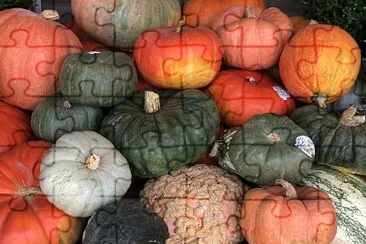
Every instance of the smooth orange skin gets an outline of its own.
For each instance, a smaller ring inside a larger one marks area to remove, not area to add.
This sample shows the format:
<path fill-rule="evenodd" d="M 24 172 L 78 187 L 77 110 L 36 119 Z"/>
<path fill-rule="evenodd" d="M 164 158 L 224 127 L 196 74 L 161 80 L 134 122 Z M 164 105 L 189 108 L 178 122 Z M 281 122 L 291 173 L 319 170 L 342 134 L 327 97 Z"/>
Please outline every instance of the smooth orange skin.
<path fill-rule="evenodd" d="M 336 26 L 317 24 L 311 24 L 300 30 L 286 45 L 281 55 L 279 67 L 281 78 L 284 84 L 291 94 L 297 99 L 305 103 L 313 103 L 313 96 L 319 94 L 327 98 L 326 103 L 332 103 L 351 90 L 356 80 L 360 68 L 361 60 L 361 52 L 355 40 L 344 30 Z"/>
<path fill-rule="evenodd" d="M 266 243 L 277 244 L 291 244 L 295 243 L 310 244 L 328 244 L 332 242 L 336 235 L 337 231 L 337 225 L 335 209 L 332 201 L 327 194 L 311 187 L 300 188 L 296 188 L 298 199 L 292 199 L 282 196 L 284 189 L 279 186 L 271 186 L 266 188 L 257 188 L 250 191 L 246 194 L 242 207 L 241 220 L 240 224 L 242 229 L 242 233 L 249 243 L 258 244 Z"/>
<path fill-rule="evenodd" d="M 82 230 L 82 222 L 78 219 L 70 217 L 63 212 L 52 205 L 45 196 L 35 195 L 30 199 L 23 198 L 20 194 L 21 187 L 26 186 L 30 186 L 39 187 L 39 175 L 40 171 L 39 166 L 41 160 L 44 153 L 50 148 L 51 144 L 44 141 L 32 141 L 15 147 L 9 151 L 0 154 L 0 244 L 18 243 L 25 244 L 56 244 L 63 243 L 68 244 L 75 243 L 80 237 Z"/>
<path fill-rule="evenodd" d="M 184 5 L 183 9 L 183 13 L 186 17 L 186 24 L 192 26 L 203 26 L 210 27 L 218 15 L 228 8 L 232 6 L 237 5 L 247 7 L 247 6 L 256 7 L 264 9 L 265 7 L 265 0 L 190 0 Z"/>
<path fill-rule="evenodd" d="M 221 120 L 228 126 L 240 126 L 256 115 L 267 113 L 274 113 L 280 115 L 284 115 L 292 112 L 295 108 L 295 102 L 293 98 L 289 98 L 288 100 L 283 100 L 272 87 L 275 86 L 280 86 L 270 77 L 255 71 L 237 70 L 227 70 L 219 73 L 219 74 L 209 86 L 209 91 L 216 103 L 220 113 Z M 251 84 L 247 78 L 248 77 L 252 77 L 257 81 L 255 84 Z"/>
<path fill-rule="evenodd" d="M 175 28 L 156 28 L 146 31 L 136 40 L 134 51 L 134 57 L 137 67 L 144 79 L 152 85 L 160 88 L 173 89 L 201 88 L 208 85 L 214 78 L 220 70 L 223 55 L 221 49 L 221 44 L 215 33 L 206 27 L 201 27 L 193 28 L 184 26 L 181 32 L 177 32 Z"/>
<path fill-rule="evenodd" d="M 24 9 L 13 8 L 7 10 L 1 11 L 0 16 L 0 85 L 0 99 L 10 104 L 26 110 L 33 110 L 38 103 L 57 92 L 57 83 L 61 67 L 66 56 L 72 53 L 81 53 L 81 43 L 75 34 L 64 26 L 56 22 L 46 20 L 38 14 L 32 12 Z"/>

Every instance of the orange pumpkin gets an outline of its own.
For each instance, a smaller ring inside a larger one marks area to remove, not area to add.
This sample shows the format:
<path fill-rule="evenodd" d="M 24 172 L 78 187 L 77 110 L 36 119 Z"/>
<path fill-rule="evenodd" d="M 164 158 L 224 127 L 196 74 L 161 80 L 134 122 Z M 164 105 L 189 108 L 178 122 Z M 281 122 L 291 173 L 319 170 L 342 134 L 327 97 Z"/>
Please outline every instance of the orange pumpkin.
<path fill-rule="evenodd" d="M 136 41 L 134 51 L 134 56 L 137 67 L 143 77 L 146 81 L 159 88 L 174 89 L 200 88 L 206 86 L 212 81 L 219 71 L 222 60 L 221 44 L 215 33 L 211 30 L 205 27 L 200 27 L 194 28 L 186 26 L 182 27 L 182 24 L 176 28 L 165 27 L 151 29 L 143 33 Z"/>
<path fill-rule="evenodd" d="M 361 52 L 355 40 L 345 31 L 337 26 L 318 24 L 311 24 L 299 31 L 286 45 L 282 53 L 279 64 L 280 75 L 283 82 L 286 87 L 293 96 L 304 103 L 309 103 L 314 102 L 324 109 L 327 103 L 332 103 L 351 90 L 356 80 L 360 68 L 361 60 Z"/>
<path fill-rule="evenodd" d="M 248 8 L 240 6 L 234 6 L 222 13 L 213 24 L 212 28 L 219 36 L 223 46 L 225 60 L 230 66 L 250 70 L 259 70 L 266 69 L 278 63 L 279 58 L 284 46 L 292 35 L 292 26 L 288 17 L 277 8 L 272 7 L 264 10 L 257 8 Z"/>
<path fill-rule="evenodd" d="M 293 30 L 294 34 L 295 34 L 302 29 L 306 27 L 306 26 L 310 24 L 311 20 L 306 18 L 303 16 L 291 16 L 289 18 L 293 27 Z"/>
<path fill-rule="evenodd" d="M 246 194 L 242 207 L 241 221 L 242 233 L 249 243 L 260 243 L 283 244 L 301 243 L 324 244 L 332 243 L 337 231 L 337 225 L 335 208 L 331 199 L 327 194 L 315 188 L 309 187 L 299 188 L 295 188 L 289 183 L 283 180 L 277 180 L 275 183 L 282 186 L 272 186 L 264 188 L 257 188 L 253 189 Z"/>
<path fill-rule="evenodd" d="M 0 154 L 0 243 L 44 244 L 75 243 L 80 237 L 82 230 L 82 221 L 67 215 L 62 211 L 53 206 L 42 193 L 39 187 L 40 180 L 39 178 L 40 170 L 39 165 L 44 153 L 50 148 L 51 144 L 43 141 L 33 141 L 15 147 L 9 151 Z"/>
<path fill-rule="evenodd" d="M 274 113 L 280 115 L 284 115 L 292 111 L 295 107 L 295 102 L 284 89 L 276 83 L 273 79 L 268 76 L 255 71 L 237 70 L 227 70 L 219 73 L 218 75 L 209 86 L 209 90 L 218 107 L 222 122 L 229 126 L 241 126 L 255 115 L 267 113 Z"/>
<path fill-rule="evenodd" d="M 218 15 L 228 8 L 232 6 L 237 5 L 246 7 L 247 6 L 256 7 L 264 9 L 265 5 L 265 1 L 263 0 L 204 0 L 190 0 L 184 5 L 183 9 L 183 13 L 186 17 L 186 24 L 192 26 L 199 26 L 197 25 L 203 26 L 210 27 Z"/>
<path fill-rule="evenodd" d="M 64 26 L 68 28 L 78 37 L 80 41 L 84 41 L 89 39 L 90 38 L 84 30 L 77 24 L 75 20 L 72 20 L 65 23 Z"/>
<path fill-rule="evenodd" d="M 47 96 L 51 96 L 57 92 L 57 82 L 60 70 L 64 60 L 70 53 L 77 53 L 81 52 L 81 43 L 75 34 L 64 26 L 52 20 L 57 18 L 56 13 L 47 11 L 42 15 L 34 13 L 28 10 L 15 8 L 6 10 L 0 12 L 0 96 L 2 100 L 10 104 L 26 110 L 33 110 L 37 104 L 44 100 Z"/>
<path fill-rule="evenodd" d="M 84 53 L 85 52 L 95 51 L 99 51 L 110 50 L 110 48 L 104 44 L 97 41 L 93 39 L 89 38 L 81 42 Z"/>

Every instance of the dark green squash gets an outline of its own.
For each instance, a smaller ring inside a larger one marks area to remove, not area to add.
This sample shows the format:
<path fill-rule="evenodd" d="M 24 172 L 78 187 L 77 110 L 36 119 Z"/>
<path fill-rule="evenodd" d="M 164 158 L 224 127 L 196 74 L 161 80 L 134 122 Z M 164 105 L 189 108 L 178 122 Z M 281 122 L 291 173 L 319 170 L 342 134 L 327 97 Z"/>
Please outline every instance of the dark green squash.
<path fill-rule="evenodd" d="M 60 91 L 69 101 L 90 106 L 103 107 L 110 107 L 115 106 L 121 103 L 132 95 L 135 89 L 137 82 L 137 71 L 132 59 L 122 52 L 116 52 L 105 51 L 101 52 L 93 52 L 69 55 L 65 60 L 62 67 L 60 75 Z"/>
<path fill-rule="evenodd" d="M 214 146 L 211 153 L 212 156 L 218 156 L 218 161 L 221 167 L 240 176 L 246 180 L 253 182 L 260 185 L 273 185 L 276 179 L 283 179 L 292 183 L 297 183 L 308 173 L 312 165 L 314 159 L 315 147 L 305 131 L 294 123 L 287 117 L 268 113 L 255 116 L 241 127 L 233 127 L 227 131 L 224 135 Z"/>
<path fill-rule="evenodd" d="M 342 168 L 347 171 L 366 175 L 366 129 L 365 116 L 356 115 L 356 110 L 353 106 L 346 110 L 340 115 L 320 109 L 312 105 L 297 108 L 294 112 L 291 117 L 296 124 L 305 129 L 314 142 L 316 149 L 316 163 Z"/>
<path fill-rule="evenodd" d="M 181 168 L 187 164 L 195 161 L 205 154 L 206 149 L 214 142 L 219 126 L 219 117 L 218 110 L 214 101 L 201 91 L 193 89 L 180 91 L 160 90 L 155 93 L 140 91 L 131 98 L 113 109 L 109 115 L 103 120 L 100 133 L 114 143 L 115 147 L 119 149 L 133 167 L 134 174 L 144 178 L 156 177 Z"/>
<path fill-rule="evenodd" d="M 48 98 L 39 104 L 33 112 L 31 118 L 31 125 L 34 132 L 39 139 L 54 142 L 63 135 L 70 132 L 87 130 L 98 131 L 103 118 L 103 113 L 101 108 L 92 107 L 78 104 L 72 104 L 62 96 L 55 96 Z"/>

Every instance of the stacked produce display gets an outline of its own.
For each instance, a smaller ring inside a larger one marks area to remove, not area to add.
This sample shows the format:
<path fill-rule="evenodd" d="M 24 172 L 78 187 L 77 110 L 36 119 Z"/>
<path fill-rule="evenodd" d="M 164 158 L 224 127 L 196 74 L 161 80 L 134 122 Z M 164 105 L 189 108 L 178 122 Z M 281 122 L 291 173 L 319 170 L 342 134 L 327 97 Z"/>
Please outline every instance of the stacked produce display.
<path fill-rule="evenodd" d="M 22 8 L 10 8 L 0 12 L 0 243 L 162 243 L 233 244 L 237 243 L 278 244 L 302 243 L 311 244 L 344 243 L 359 244 L 366 243 L 366 67 L 357 42 L 347 29 L 298 16 L 288 16 L 278 8 L 265 6 L 264 0 L 187 0 L 123 1 L 71 0 L 74 22 L 68 27 L 59 23 L 59 14 L 52 9 L 37 13 Z"/>

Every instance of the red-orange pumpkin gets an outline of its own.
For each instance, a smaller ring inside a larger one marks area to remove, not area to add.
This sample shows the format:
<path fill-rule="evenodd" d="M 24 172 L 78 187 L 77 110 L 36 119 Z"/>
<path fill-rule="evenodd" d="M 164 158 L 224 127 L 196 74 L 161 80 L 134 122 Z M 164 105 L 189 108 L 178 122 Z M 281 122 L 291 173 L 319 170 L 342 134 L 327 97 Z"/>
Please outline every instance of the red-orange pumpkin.
<path fill-rule="evenodd" d="M 264 10 L 257 8 L 247 8 L 240 6 L 234 6 L 224 12 L 217 18 L 212 27 L 219 36 L 223 46 L 225 60 L 230 66 L 250 70 L 259 70 L 266 69 L 278 63 L 279 58 L 284 46 L 292 35 L 292 25 L 288 17 L 277 8 L 272 7 Z"/>
<path fill-rule="evenodd" d="M 89 38 L 81 42 L 82 46 L 84 52 L 97 51 L 111 50 L 110 48 L 102 43 L 99 42 L 93 39 Z"/>
<path fill-rule="evenodd" d="M 229 126 L 241 126 L 247 121 L 255 115 L 267 113 L 274 113 L 280 115 L 284 115 L 292 111 L 295 107 L 295 103 L 294 99 L 290 97 L 289 93 L 280 86 L 270 77 L 255 71 L 237 70 L 227 70 L 219 73 L 218 75 L 209 86 L 209 90 L 218 107 L 222 121 Z"/>
<path fill-rule="evenodd" d="M 0 153 L 7 151 L 16 145 L 21 144 L 25 142 L 34 138 L 33 135 L 30 123 L 30 116 L 24 112 L 17 108 L 7 104 L 3 102 L 0 102 Z"/>
<path fill-rule="evenodd" d="M 64 26 L 68 28 L 78 37 L 80 41 L 84 41 L 89 39 L 90 38 L 86 32 L 77 24 L 75 20 L 72 20 L 65 23 Z"/>
<path fill-rule="evenodd" d="M 248 192 L 245 196 L 242 208 L 241 221 L 242 233 L 249 243 L 294 244 L 292 243 L 323 244 L 327 244 L 332 243 L 337 231 L 337 225 L 335 209 L 334 205 L 330 197 L 326 193 L 311 187 L 295 188 L 288 182 L 281 180 L 277 180 L 276 183 L 282 186 L 272 186 L 265 188 L 257 188 Z"/>
<path fill-rule="evenodd" d="M 183 9 L 183 13 L 186 17 L 186 24 L 192 26 L 199 26 L 197 25 L 205 26 L 210 28 L 213 22 L 217 16 L 228 8 L 232 6 L 237 5 L 245 7 L 248 6 L 262 8 L 262 10 L 265 6 L 265 0 L 190 0 L 185 4 Z"/>
<path fill-rule="evenodd" d="M 176 89 L 199 88 L 206 86 L 212 81 L 219 71 L 222 60 L 221 44 L 215 33 L 206 27 L 200 27 L 194 28 L 180 25 L 178 28 L 155 28 L 144 32 L 137 40 L 135 44 L 134 55 L 135 61 L 138 68 L 144 79 L 148 82 L 157 87 L 169 89 Z"/>
<path fill-rule="evenodd" d="M 39 178 L 39 164 L 43 154 L 48 150 L 51 145 L 43 141 L 34 141 L 19 145 L 8 151 L 0 154 L 0 243 L 45 244 L 51 244 L 66 243 L 71 244 L 76 242 L 80 237 L 82 229 L 82 223 L 80 219 L 73 218 L 67 215 L 62 211 L 53 206 L 42 193 L 39 188 L 40 179 Z"/>
<path fill-rule="evenodd" d="M 9 104 L 14 105 L 23 109 L 33 110 L 37 104 L 49 96 L 53 95 L 56 91 L 56 83 L 58 79 L 60 69 L 66 56 L 71 53 L 76 53 L 81 51 L 81 43 L 72 31 L 57 22 L 45 19 L 55 17 L 54 13 L 45 12 L 43 17 L 39 14 L 34 13 L 28 10 L 15 8 L 6 10 L 0 12 L 0 98 Z"/>

